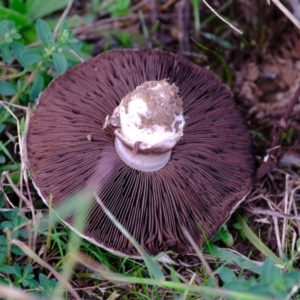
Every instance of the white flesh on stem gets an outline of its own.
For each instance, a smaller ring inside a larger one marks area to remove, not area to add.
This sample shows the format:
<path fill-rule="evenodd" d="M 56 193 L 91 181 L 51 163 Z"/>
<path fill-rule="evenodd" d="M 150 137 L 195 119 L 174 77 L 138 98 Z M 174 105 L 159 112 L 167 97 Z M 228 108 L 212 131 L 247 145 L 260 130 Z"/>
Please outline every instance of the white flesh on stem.
<path fill-rule="evenodd" d="M 116 127 L 114 132 L 115 136 L 115 148 L 120 157 L 126 164 L 135 169 L 147 172 L 156 171 L 164 167 L 170 158 L 172 149 L 183 135 L 183 130 L 185 123 L 183 114 L 182 101 L 178 94 L 178 88 L 174 83 L 171 85 L 165 80 L 159 81 L 149 81 L 142 84 L 122 99 L 119 106 L 115 109 L 111 117 L 109 118 L 108 123 Z"/>

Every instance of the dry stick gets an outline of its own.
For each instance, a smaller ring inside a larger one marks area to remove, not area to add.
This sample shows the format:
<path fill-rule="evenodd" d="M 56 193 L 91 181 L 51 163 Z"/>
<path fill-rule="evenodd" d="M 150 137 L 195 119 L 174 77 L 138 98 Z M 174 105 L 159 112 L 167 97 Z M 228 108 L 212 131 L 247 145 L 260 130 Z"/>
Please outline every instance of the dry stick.
<path fill-rule="evenodd" d="M 193 274 L 189 282 L 189 285 L 192 285 L 194 282 L 196 277 L 196 273 L 193 273 Z M 189 292 L 189 291 L 186 290 L 183 294 L 181 298 L 182 300 L 186 300 L 188 296 Z"/>
<path fill-rule="evenodd" d="M 272 216 L 274 225 L 276 241 L 277 241 L 277 246 L 279 254 L 280 259 L 283 259 L 283 247 L 280 240 L 280 236 L 278 222 L 278 218 L 276 216 Z"/>
<path fill-rule="evenodd" d="M 18 197 L 24 202 L 25 202 L 26 206 L 30 209 L 32 214 L 34 214 L 34 209 L 30 202 L 29 201 L 21 192 L 15 185 L 12 180 L 9 176 L 9 173 L 6 171 L 4 171 L 2 176 L 4 176 L 7 180 L 10 186 Z"/>
<path fill-rule="evenodd" d="M 56 38 L 59 34 L 59 31 L 62 24 L 69 13 L 71 9 L 73 4 L 73 0 L 69 0 L 68 4 L 66 8 L 60 18 L 55 27 L 54 32 L 53 30 L 53 34 Z M 77 52 L 72 49 L 67 50 L 72 54 L 82 63 L 84 62 L 84 60 Z"/>
<path fill-rule="evenodd" d="M 260 214 L 275 217 L 281 218 L 289 220 L 295 220 L 299 222 L 300 220 L 300 216 L 290 215 L 292 214 L 286 214 L 275 211 L 262 209 L 260 208 L 252 208 L 251 211 L 254 214 Z M 295 225 L 294 223 L 293 225 Z"/>
<path fill-rule="evenodd" d="M 296 246 L 297 242 L 298 236 L 294 228 L 292 227 L 291 227 L 292 239 L 291 246 L 290 250 L 291 248 L 291 253 L 290 257 L 292 258 L 298 256 L 298 252 L 299 252 L 297 248 L 299 247 Z"/>
<path fill-rule="evenodd" d="M 300 23 L 299 21 L 279 0 L 271 0 L 287 17 L 287 18 L 291 20 L 290 21 L 294 23 L 295 26 L 299 29 L 300 29 Z"/>
<path fill-rule="evenodd" d="M 0 293 L 1 299 L 9 299 L 28 300 L 39 300 L 42 298 L 38 297 L 37 297 L 31 294 L 29 294 L 25 291 L 23 291 L 18 288 L 4 284 L 0 283 Z M 5 298 L 2 298 L 3 297 Z"/>
<path fill-rule="evenodd" d="M 65 19 L 70 11 L 73 4 L 73 0 L 69 0 L 68 3 L 67 7 L 66 8 L 61 16 L 58 21 L 53 32 L 54 35 L 58 34 L 60 28 Z"/>
<path fill-rule="evenodd" d="M 173 5 L 176 1 L 177 0 L 168 0 L 162 5 L 161 6 L 159 9 L 159 12 L 165 11 L 166 10 Z"/>
<path fill-rule="evenodd" d="M 288 209 L 288 202 L 291 200 L 289 196 L 289 174 L 286 174 L 285 183 L 285 188 L 284 203 L 284 212 L 285 214 L 289 214 L 290 212 Z M 280 252 L 285 250 L 286 236 L 287 225 L 288 221 L 287 219 L 283 219 L 282 234 L 282 239 L 281 243 L 282 249 L 279 249 Z"/>
<path fill-rule="evenodd" d="M 140 20 L 139 19 L 139 17 L 137 13 L 133 14 L 130 14 L 130 15 L 113 18 L 108 18 L 96 21 L 94 23 L 83 26 L 73 30 L 75 35 L 79 35 L 90 31 L 91 30 L 97 30 L 97 27 L 100 26 L 113 23 L 116 22 L 122 21 L 126 21 L 132 19 Z"/>
<path fill-rule="evenodd" d="M 296 204 L 295 197 L 295 193 L 300 189 L 300 185 L 299 185 L 294 189 L 292 191 L 291 196 L 294 201 L 292 202 L 293 210 L 293 215 L 294 215 L 298 218 L 300 222 L 300 218 Z M 300 237 L 300 224 L 299 222 L 296 226 L 296 227 L 298 230 L 298 234 Z"/>
<path fill-rule="evenodd" d="M 26 171 L 26 167 L 24 163 L 26 161 L 25 157 L 26 147 L 24 147 L 24 136 L 21 136 L 19 119 L 16 116 L 13 112 L 9 107 L 10 106 L 25 110 L 26 112 L 26 120 L 25 124 L 26 128 L 28 127 L 29 117 L 29 109 L 11 102 L 0 101 L 0 105 L 2 105 L 11 115 L 16 121 L 17 127 L 19 147 L 20 147 L 21 167 L 20 178 L 19 183 L 20 181 L 20 190 L 17 189 L 13 183 L 8 175 L 8 172 L 3 172 L 7 178 L 11 186 L 15 191 L 17 195 L 19 195 L 20 199 L 20 203 L 19 207 L 21 208 L 22 207 L 21 203 L 21 199 L 23 200 L 30 209 L 32 214 L 32 217 L 33 225 L 35 225 L 35 216 L 33 204 L 31 197 L 30 190 L 28 184 L 28 180 Z M 23 194 L 23 179 L 25 180 L 27 192 L 28 192 L 29 202 L 27 199 Z M 33 77 L 31 73 L 30 78 Z"/>
<path fill-rule="evenodd" d="M 270 152 L 269 153 L 267 161 L 262 163 L 260 167 L 258 169 L 256 175 L 256 179 L 258 180 L 265 176 L 265 175 L 269 172 L 277 165 L 279 158 L 279 152 L 281 135 L 287 127 L 287 124 L 293 109 L 297 102 L 299 98 L 300 94 L 300 86 L 299 86 L 289 104 L 287 107 L 285 112 L 283 116 L 280 120 L 280 121 L 276 123 L 273 129 L 272 134 L 273 140 Z"/>
<path fill-rule="evenodd" d="M 218 12 L 211 7 L 206 1 L 207 0 L 203 0 L 203 1 L 208 8 L 219 18 L 230 27 L 234 30 L 238 32 L 239 34 L 243 34 L 242 31 L 241 31 L 234 26 L 229 22 L 223 18 L 219 13 L 218 15 Z"/>
<path fill-rule="evenodd" d="M 209 265 L 205 259 L 203 254 L 202 253 L 199 249 L 189 232 L 188 232 L 186 228 L 183 228 L 183 232 L 186 237 L 191 245 L 195 251 L 195 252 L 199 258 L 207 273 L 210 277 L 215 286 L 215 287 L 219 287 L 216 278 L 215 278 L 211 269 Z"/>
<path fill-rule="evenodd" d="M 51 239 L 53 224 L 53 208 L 52 204 L 53 202 L 53 198 L 52 194 L 50 194 L 49 201 L 49 212 L 48 229 L 48 233 L 46 242 L 46 246 L 43 255 L 44 260 L 46 260 L 47 255 L 50 250 L 51 246 Z"/>

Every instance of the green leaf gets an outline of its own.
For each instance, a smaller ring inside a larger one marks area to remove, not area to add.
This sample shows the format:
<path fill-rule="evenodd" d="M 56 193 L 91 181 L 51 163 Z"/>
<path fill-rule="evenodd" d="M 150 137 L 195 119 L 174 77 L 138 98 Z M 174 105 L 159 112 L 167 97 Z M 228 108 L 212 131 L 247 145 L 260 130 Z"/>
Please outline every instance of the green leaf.
<path fill-rule="evenodd" d="M 2 155 L 0 155 L 0 164 L 4 164 L 6 162 L 6 158 Z"/>
<path fill-rule="evenodd" d="M 35 20 L 43 17 L 63 8 L 68 4 L 68 0 L 50 0 L 52 1 L 46 0 L 27 0 L 27 14 L 32 21 L 36 21 Z"/>
<path fill-rule="evenodd" d="M 25 131 L 25 124 L 26 126 L 25 122 L 26 124 L 25 119 L 23 116 L 20 120 L 20 130 L 22 137 L 24 135 Z"/>
<path fill-rule="evenodd" d="M 2 229 L 9 228 L 7 229 L 12 229 L 13 228 L 13 224 L 9 221 L 3 221 L 1 224 Z"/>
<path fill-rule="evenodd" d="M 280 270 L 275 266 L 273 261 L 269 258 L 267 258 L 264 263 L 262 270 L 261 276 L 262 282 L 269 284 L 270 283 L 274 284 L 276 281 L 282 279 L 283 276 Z"/>
<path fill-rule="evenodd" d="M 299 252 L 300 252 L 300 238 L 298 238 L 296 242 L 296 251 Z"/>
<path fill-rule="evenodd" d="M 73 49 L 75 51 L 79 51 L 82 47 L 82 42 L 76 39 L 72 38 L 72 39 L 65 41 L 62 42 L 64 43 L 60 43 L 61 48 L 66 49 Z"/>
<path fill-rule="evenodd" d="M 13 231 L 12 232 L 12 239 L 19 239 L 20 236 L 19 231 L 20 230 L 15 230 Z M 13 226 L 16 227 L 16 225 Z"/>
<path fill-rule="evenodd" d="M 0 21 L 0 39 L 4 40 L 5 34 L 10 31 L 9 30 L 15 26 L 14 23 L 15 25 L 14 21 L 8 20 L 2 20 L 4 21 Z"/>
<path fill-rule="evenodd" d="M 55 67 L 60 74 L 63 74 L 67 69 L 68 65 L 67 60 L 64 55 L 60 52 L 54 52 L 52 55 L 53 60 L 54 64 Z"/>
<path fill-rule="evenodd" d="M 44 85 L 44 79 L 41 73 L 35 73 L 34 77 L 34 81 L 30 91 L 30 96 L 29 96 L 32 101 L 38 98 L 39 95 L 43 89 Z"/>
<path fill-rule="evenodd" d="M 235 264 L 241 268 L 242 269 L 246 269 L 255 273 L 260 274 L 261 272 L 261 267 L 262 269 L 261 263 L 253 261 L 246 257 L 240 254 L 235 253 L 233 250 L 228 249 L 220 248 L 210 243 L 209 242 L 205 248 L 205 252 L 207 252 L 213 256 L 218 258 L 228 264 Z"/>
<path fill-rule="evenodd" d="M 25 15 L 23 14 L 8 8 L 6 8 L 2 6 L 0 6 L 0 21 L 7 20 L 13 20 L 15 23 L 17 27 L 23 27 L 29 24 L 30 22 L 29 18 Z"/>
<path fill-rule="evenodd" d="M 11 219 L 15 220 L 13 219 L 18 219 L 19 217 L 20 209 L 18 207 L 14 207 L 12 211 L 11 218 Z"/>
<path fill-rule="evenodd" d="M 11 171 L 15 171 L 19 169 L 20 169 L 20 164 L 13 164 L 9 165 L 5 165 L 0 167 L 0 172 L 5 171 L 9 171 L 7 170 Z"/>
<path fill-rule="evenodd" d="M 52 32 L 48 24 L 43 20 L 39 19 L 36 23 L 36 31 L 38 36 L 45 46 L 55 46 L 55 40 Z"/>
<path fill-rule="evenodd" d="M 44 274 L 40 273 L 39 276 L 39 281 L 42 286 L 45 290 L 47 290 L 49 285 L 49 281 L 48 279 Z"/>
<path fill-rule="evenodd" d="M 6 62 L 10 62 L 12 60 L 13 56 L 10 50 L 9 45 L 10 44 L 5 43 L 0 46 L 0 52 L 4 61 Z"/>
<path fill-rule="evenodd" d="M 180 280 L 178 274 L 175 270 L 171 269 L 171 275 L 170 273 L 172 281 L 175 282 L 180 282 Z"/>
<path fill-rule="evenodd" d="M 61 25 L 59 29 L 59 37 L 60 39 L 63 35 L 64 36 L 66 30 L 69 30 L 68 22 L 65 20 L 64 20 Z"/>
<path fill-rule="evenodd" d="M 13 264 L 14 271 L 14 275 L 15 275 L 19 278 L 21 278 L 22 275 L 20 266 L 16 263 Z"/>
<path fill-rule="evenodd" d="M 23 1 L 19 0 L 10 0 L 9 8 L 22 14 L 26 15 L 27 10 L 26 6 Z"/>
<path fill-rule="evenodd" d="M 197 37 L 200 31 L 201 25 L 199 12 L 199 8 L 201 1 L 202 0 L 191 0 L 192 7 L 193 11 L 194 19 L 194 26 Z"/>
<path fill-rule="evenodd" d="M 12 246 L 11 251 L 12 253 L 17 255 L 24 256 L 25 254 L 20 248 L 16 246 Z"/>
<path fill-rule="evenodd" d="M 15 268 L 12 266 L 6 265 L 2 265 L 4 266 L 0 266 L 0 272 L 6 274 L 10 274 L 8 275 L 13 274 L 15 273 Z"/>
<path fill-rule="evenodd" d="M 31 279 L 27 280 L 29 281 L 29 285 L 30 289 L 37 289 L 37 291 L 40 287 L 40 284 L 37 280 Z"/>
<path fill-rule="evenodd" d="M 233 237 L 231 233 L 228 231 L 224 232 L 221 236 L 221 239 L 227 247 L 232 247 L 234 243 Z"/>
<path fill-rule="evenodd" d="M 0 266 L 3 266 L 5 264 L 6 256 L 2 253 L 0 251 Z"/>
<path fill-rule="evenodd" d="M 0 134 L 5 130 L 6 126 L 2 123 L 0 123 Z"/>
<path fill-rule="evenodd" d="M 34 63 L 38 63 L 42 61 L 42 53 L 40 49 L 33 48 L 31 49 L 25 50 L 22 54 L 22 59 L 26 61 L 30 64 Z"/>
<path fill-rule="evenodd" d="M 31 264 L 27 265 L 26 265 L 23 271 L 23 276 L 30 278 L 33 278 L 29 275 L 31 275 L 33 269 Z"/>
<path fill-rule="evenodd" d="M 28 239 L 28 230 L 26 229 L 22 229 L 22 228 L 18 230 L 19 232 L 19 236 L 24 238 L 27 239 Z"/>
<path fill-rule="evenodd" d="M 247 287 L 243 285 L 236 281 L 237 282 L 232 281 L 234 282 L 231 282 L 224 284 L 222 288 L 228 291 L 241 292 L 245 292 L 247 291 Z M 229 300 L 237 299 L 241 299 L 239 298 L 235 298 L 231 297 L 233 298 L 224 298 L 226 299 L 231 299 Z M 254 300 L 253 295 L 251 299 L 252 300 Z M 247 298 L 246 299 L 250 299 L 248 298 Z M 242 298 L 244 299 L 246 298 Z M 268 299 L 270 299 L 269 297 Z"/>
<path fill-rule="evenodd" d="M 212 41 L 217 44 L 218 44 L 224 48 L 227 49 L 231 50 L 235 48 L 235 46 L 228 41 L 217 36 L 211 33 L 203 32 L 201 32 L 202 36 L 203 36 L 207 39 Z"/>
<path fill-rule="evenodd" d="M 0 82 L 0 95 L 9 96 L 15 95 L 17 92 L 17 90 L 16 85 L 9 82 L 3 81 L 4 82 Z"/>
<path fill-rule="evenodd" d="M 13 163 L 16 163 L 10 152 L 3 143 L 4 142 L 0 141 L 0 149 Z"/>
<path fill-rule="evenodd" d="M 23 68 L 28 69 L 26 70 L 30 70 L 32 69 L 30 63 L 27 62 L 29 61 L 24 60 L 22 55 L 26 50 L 25 46 L 22 43 L 18 42 L 13 42 L 11 45 L 12 50 L 14 55 Z"/>
<path fill-rule="evenodd" d="M 3 192 L 0 191 L 0 207 L 1 209 L 4 205 L 4 197 Z M 0 256 L 0 266 L 2 264 L 1 261 L 1 253 Z"/>
<path fill-rule="evenodd" d="M 130 2 L 132 1 L 128 0 L 123 0 L 121 1 L 115 1 L 109 4 L 107 7 L 108 12 L 111 14 L 111 17 L 116 17 L 130 13 L 129 12 Z"/>
<path fill-rule="evenodd" d="M 285 274 L 284 275 L 284 279 L 287 286 L 287 290 L 288 289 L 292 288 L 292 286 L 298 284 L 296 283 L 300 281 L 300 273 L 299 271 L 295 272 L 297 271 L 292 271 L 292 272 Z"/>
<path fill-rule="evenodd" d="M 237 280 L 235 273 L 229 268 L 224 266 L 218 270 L 218 273 L 220 277 L 224 284 L 225 283 L 236 282 Z"/>

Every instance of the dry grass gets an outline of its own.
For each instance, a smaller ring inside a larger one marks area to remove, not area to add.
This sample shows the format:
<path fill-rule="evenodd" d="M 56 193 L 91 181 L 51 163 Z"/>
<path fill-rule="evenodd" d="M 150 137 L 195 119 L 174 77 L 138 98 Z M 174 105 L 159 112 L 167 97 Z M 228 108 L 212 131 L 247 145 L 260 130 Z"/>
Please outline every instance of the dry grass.
<path fill-rule="evenodd" d="M 45 218 L 51 215 L 34 207 L 39 201 L 28 179 L 27 171 L 25 136 L 26 128 L 31 112 L 27 107 L 15 104 L 13 98 L 10 104 L 2 100 L 0 104 L 12 115 L 16 122 L 17 141 L 15 143 L 21 158 L 20 179 L 17 183 L 12 180 L 12 174 L 6 170 L 1 176 L 1 187 L 5 201 L 5 206 L 1 211 L 11 211 L 13 207 L 18 206 L 22 216 L 28 216 L 30 220 L 21 226 L 28 231 L 28 240 L 14 239 L 11 235 L 16 228 L 6 233 L 10 243 L 22 249 L 25 255 L 17 261 L 21 264 L 33 263 L 37 273 L 42 270 L 50 277 L 54 276 L 60 283 L 53 293 L 53 299 L 67 298 L 72 299 L 96 299 L 102 296 L 108 299 L 118 299 L 118 295 L 127 299 L 153 299 L 158 297 L 171 299 L 175 293 L 182 299 L 197 299 L 200 294 L 208 298 L 213 296 L 221 298 L 232 297 L 240 299 L 253 299 L 251 294 L 226 291 L 219 287 L 220 281 L 216 271 L 225 263 L 236 274 L 249 277 L 254 273 L 239 266 L 237 257 L 260 267 L 270 252 L 278 258 L 277 264 L 286 271 L 297 270 L 300 266 L 299 254 L 300 250 L 300 219 L 299 210 L 300 188 L 300 174 L 298 165 L 278 166 L 264 178 L 258 181 L 247 201 L 242 204 L 239 214 L 249 217 L 248 225 L 251 231 L 236 230 L 232 225 L 238 223 L 232 218 L 228 225 L 235 242 L 231 250 L 225 249 L 224 254 L 228 254 L 231 260 L 200 252 L 195 245 L 196 255 L 172 258 L 172 263 L 157 263 L 156 259 L 149 259 L 147 268 L 143 263 L 119 258 L 106 254 L 88 244 L 84 252 L 78 248 L 80 244 L 75 235 L 71 234 L 69 248 L 65 247 L 66 239 L 57 237 L 55 220 Z M 270 130 L 274 125 L 273 120 L 281 116 L 272 116 L 272 111 L 278 111 L 278 103 L 268 101 L 268 111 L 262 104 L 261 99 L 268 95 L 269 91 L 256 92 L 262 70 L 258 68 L 259 75 L 253 80 L 248 79 L 249 71 L 245 75 L 239 70 L 247 65 L 245 61 L 231 67 L 235 77 L 234 89 L 241 108 L 247 116 L 251 129 L 262 134 L 264 138 L 254 137 L 258 165 L 261 162 L 272 142 Z M 298 153 L 297 142 L 300 130 L 298 115 L 299 111 L 295 109 L 289 121 L 296 131 L 290 142 L 283 141 L 283 150 L 288 151 L 292 148 L 294 153 Z M 118 27 L 122 28 L 137 16 L 133 9 L 133 14 L 115 18 L 102 19 L 98 21 L 99 26 Z M 0 285 L 0 297 L 33 300 L 37 298 L 13 287 Z M 188 52 L 177 39 L 175 48 L 180 52 L 188 54 L 203 64 L 203 56 L 197 53 L 198 49 L 191 43 Z M 258 65 L 258 57 L 262 53 L 267 57 L 272 52 L 273 57 L 281 57 L 281 49 L 261 49 L 259 55 L 254 51 L 248 60 Z M 96 39 L 97 35 L 92 25 L 86 25 L 74 30 L 82 37 Z M 300 29 L 299 23 L 280 2 L 273 0 L 270 5 L 274 4 Z M 161 6 L 161 13 L 170 10 L 174 13 L 175 1 L 168 1 Z M 41 234 L 39 229 L 44 220 L 49 220 L 48 238 Z M 176 37 L 187 33 L 186 23 L 182 27 L 173 29 Z M 73 1 L 69 1 L 69 5 L 62 14 L 59 22 L 63 21 L 72 7 Z M 297 293 L 299 286 L 295 285 L 286 298 L 299 297 Z M 241 93 L 240 82 L 252 93 L 250 101 L 246 94 Z M 235 52 L 242 56 L 249 56 L 249 50 L 240 48 Z M 234 33 L 226 33 L 232 43 L 236 37 Z M 230 56 L 226 50 L 221 53 L 228 60 Z M 285 91 L 293 90 L 295 86 L 285 86 Z M 265 44 L 269 46 L 273 43 L 266 38 Z M 8 262 L 12 263 L 13 255 L 9 254 Z M 164 33 L 158 32 L 156 37 L 163 37 Z M 212 56 L 208 53 L 206 57 L 213 62 Z M 213 287 L 205 285 L 210 279 Z M 27 117 L 25 121 L 20 119 L 19 115 Z M 254 36 L 259 33 L 251 32 L 249 36 Z M 296 40 L 299 40 L 299 35 L 295 32 Z M 256 244 L 258 239 L 262 245 Z M 287 26 L 288 30 L 292 31 L 291 27 Z M 211 47 L 216 45 L 213 41 Z M 166 44 L 167 49 L 171 44 Z"/>

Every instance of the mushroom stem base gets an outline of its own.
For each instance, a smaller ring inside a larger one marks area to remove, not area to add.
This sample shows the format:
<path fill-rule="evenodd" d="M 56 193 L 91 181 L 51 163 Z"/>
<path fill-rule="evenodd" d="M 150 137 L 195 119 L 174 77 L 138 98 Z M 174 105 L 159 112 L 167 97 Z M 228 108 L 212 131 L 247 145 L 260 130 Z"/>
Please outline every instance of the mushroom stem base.
<path fill-rule="evenodd" d="M 171 150 L 163 153 L 139 153 L 135 154 L 132 150 L 116 137 L 115 138 L 114 144 L 117 153 L 122 160 L 129 166 L 134 169 L 145 172 L 152 172 L 157 171 L 161 169 L 166 165 L 170 158 L 171 154 Z"/>

